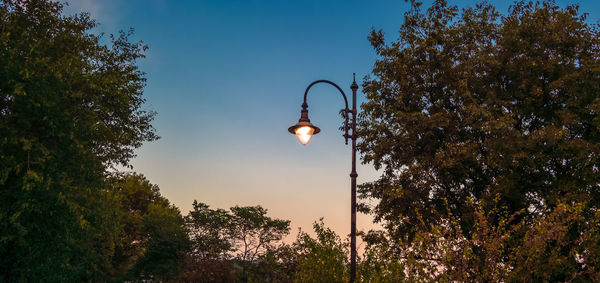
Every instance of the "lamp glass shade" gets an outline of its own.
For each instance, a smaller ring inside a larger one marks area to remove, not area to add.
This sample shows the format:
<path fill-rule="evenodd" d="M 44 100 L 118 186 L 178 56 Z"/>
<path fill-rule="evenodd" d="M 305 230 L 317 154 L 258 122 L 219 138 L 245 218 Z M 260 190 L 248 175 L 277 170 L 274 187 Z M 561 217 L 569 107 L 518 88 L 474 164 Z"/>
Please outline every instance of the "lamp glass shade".
<path fill-rule="evenodd" d="M 313 135 L 315 129 L 309 126 L 301 126 L 303 127 L 298 127 L 295 131 L 296 136 L 301 144 L 303 145 L 307 145 L 311 139 Z"/>

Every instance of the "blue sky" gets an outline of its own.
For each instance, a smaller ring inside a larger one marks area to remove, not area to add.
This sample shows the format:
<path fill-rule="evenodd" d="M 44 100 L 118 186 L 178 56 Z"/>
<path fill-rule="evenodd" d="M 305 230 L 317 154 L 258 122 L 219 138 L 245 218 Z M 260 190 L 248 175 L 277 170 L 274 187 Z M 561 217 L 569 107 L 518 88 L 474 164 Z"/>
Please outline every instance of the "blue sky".
<path fill-rule="evenodd" d="M 310 230 L 312 222 L 321 217 L 342 236 L 349 232 L 350 170 L 350 145 L 346 146 L 338 128 L 341 120 L 337 112 L 344 106 L 342 98 L 332 86 L 324 85 L 314 87 L 309 95 L 310 119 L 323 130 L 304 148 L 286 128 L 297 122 L 304 89 L 314 80 L 327 79 L 337 83 L 349 94 L 353 71 L 357 74 L 358 84 L 369 73 L 377 57 L 366 38 L 372 28 L 384 30 L 388 40 L 394 40 L 409 4 L 404 1 L 326 1 L 322 0 L 272 1 L 243 0 L 238 1 L 108 0 L 70 0 L 66 13 L 86 11 L 99 22 L 98 32 L 115 33 L 119 30 L 135 29 L 134 39 L 144 41 L 149 47 L 146 58 L 140 62 L 141 69 L 147 73 L 148 84 L 145 90 L 146 108 L 158 112 L 154 125 L 162 139 L 145 145 L 137 151 L 138 157 L 132 161 L 135 171 L 142 173 L 161 188 L 161 193 L 187 214 L 194 199 L 218 208 L 228 208 L 235 205 L 261 205 L 269 210 L 271 216 L 292 220 L 292 227 Z M 600 17 L 598 1 L 567 1 L 557 1 L 560 5 L 580 3 L 582 11 L 589 13 L 589 21 L 596 23 Z M 358 168 L 358 183 L 374 180 L 378 174 L 370 165 L 363 165 Z M 369 216 L 358 216 L 358 227 L 363 230 L 372 227 Z M 508 11 L 509 1 L 491 1 L 502 14 Z M 479 1 L 448 1 L 463 8 Z M 364 100 L 359 92 L 359 103 Z"/>

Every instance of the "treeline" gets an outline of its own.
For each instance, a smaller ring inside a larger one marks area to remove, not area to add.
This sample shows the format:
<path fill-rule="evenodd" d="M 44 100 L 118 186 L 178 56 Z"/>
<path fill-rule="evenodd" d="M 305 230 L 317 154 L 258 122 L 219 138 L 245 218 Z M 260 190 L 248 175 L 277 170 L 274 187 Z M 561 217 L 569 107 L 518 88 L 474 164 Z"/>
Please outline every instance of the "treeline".
<path fill-rule="evenodd" d="M 191 249 L 186 261 L 186 265 L 175 281 L 198 282 L 346 282 L 349 277 L 346 269 L 348 246 L 340 238 L 321 221 L 314 224 L 315 238 L 300 230 L 293 244 L 286 244 L 281 241 L 289 232 L 289 221 L 269 218 L 266 214 L 266 210 L 259 206 L 249 207 L 232 207 L 229 211 L 209 208 L 206 204 L 194 202 L 194 208 L 184 219 L 190 233 Z"/>
<path fill-rule="evenodd" d="M 111 281 L 204 282 L 346 282 L 350 279 L 348 262 L 349 246 L 348 239 L 343 239 L 325 225 L 322 219 L 314 223 L 312 233 L 299 231 L 294 242 L 288 244 L 282 241 L 290 232 L 290 221 L 270 218 L 262 206 L 232 207 L 228 210 L 211 208 L 206 204 L 194 201 L 192 210 L 184 216 L 160 194 L 158 188 L 139 174 L 131 173 L 111 177 L 114 199 L 120 203 L 119 223 L 121 240 L 115 248 L 111 268 Z M 380 242 L 367 245 L 364 258 L 359 256 L 359 282 L 393 282 L 404 278 L 404 266 L 393 260 L 391 251 Z"/>
<path fill-rule="evenodd" d="M 314 223 L 312 232 L 299 231 L 294 242 L 288 243 L 282 241 L 290 232 L 290 221 L 270 218 L 262 206 L 232 207 L 228 210 L 211 208 L 206 204 L 194 201 L 192 210 L 184 216 L 159 193 L 158 187 L 149 183 L 142 175 L 132 174 L 114 175 L 111 179 L 114 200 L 120 203 L 119 222 L 121 240 L 115 247 L 110 266 L 110 279 L 116 281 L 235 282 L 347 282 L 349 278 L 348 254 L 349 243 L 347 238 L 342 238 L 324 224 L 322 219 Z M 468 281 L 472 278 L 490 278 L 494 281 L 519 281 L 525 278 L 545 278 L 570 277 L 585 281 L 598 277 L 598 255 L 600 244 L 600 218 L 594 216 L 590 222 L 582 204 L 562 204 L 546 217 L 539 217 L 530 222 L 507 213 L 507 208 L 500 206 L 497 198 L 496 205 L 491 211 L 474 202 L 469 202 L 465 208 L 475 210 L 471 235 L 465 235 L 456 217 L 447 214 L 449 221 L 437 224 L 425 223 L 421 214 L 412 241 L 398 239 L 387 231 L 359 232 L 364 244 L 364 250 L 358 257 L 357 282 L 401 282 Z M 570 257 L 575 257 L 575 264 L 586 264 L 584 271 L 577 271 L 577 266 L 569 264 Z"/>

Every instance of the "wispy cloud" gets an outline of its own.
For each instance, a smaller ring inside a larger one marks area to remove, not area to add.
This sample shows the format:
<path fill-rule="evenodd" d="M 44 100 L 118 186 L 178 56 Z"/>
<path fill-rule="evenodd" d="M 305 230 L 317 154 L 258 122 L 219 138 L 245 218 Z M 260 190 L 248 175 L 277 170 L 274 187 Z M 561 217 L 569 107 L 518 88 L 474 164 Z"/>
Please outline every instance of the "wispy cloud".
<path fill-rule="evenodd" d="M 111 30 L 115 28 L 117 24 L 118 18 L 118 13 L 114 10 L 114 1 L 100 0 L 66 0 L 65 4 L 65 14 L 70 15 L 84 12 L 89 13 L 91 18 L 97 20 L 98 23 L 101 24 L 103 30 Z"/>

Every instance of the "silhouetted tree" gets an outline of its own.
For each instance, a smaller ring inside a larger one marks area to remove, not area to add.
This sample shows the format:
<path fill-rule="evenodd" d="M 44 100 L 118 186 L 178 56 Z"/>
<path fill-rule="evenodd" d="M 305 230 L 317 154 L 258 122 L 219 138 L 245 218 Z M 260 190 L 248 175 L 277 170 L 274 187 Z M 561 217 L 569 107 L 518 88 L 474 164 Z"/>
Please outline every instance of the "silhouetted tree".
<path fill-rule="evenodd" d="M 258 270 L 257 265 L 262 262 L 263 267 L 270 261 L 277 250 L 277 245 L 283 237 L 289 233 L 290 221 L 271 218 L 267 216 L 267 210 L 260 206 L 232 207 L 227 211 L 220 209 L 210 209 L 208 205 L 194 201 L 192 211 L 185 217 L 193 245 L 193 249 L 184 280 L 199 279 L 203 273 L 206 278 L 201 281 L 216 281 L 225 282 L 232 278 L 246 282 L 251 275 L 248 270 Z"/>
<path fill-rule="evenodd" d="M 193 242 L 193 256 L 205 259 L 216 259 L 220 258 L 227 259 L 228 253 L 232 248 L 229 238 L 229 233 L 232 219 L 232 215 L 223 209 L 210 209 L 208 204 L 200 203 L 195 200 L 193 203 L 193 209 L 186 217 L 186 224 L 190 232 L 190 235 Z"/>

